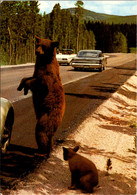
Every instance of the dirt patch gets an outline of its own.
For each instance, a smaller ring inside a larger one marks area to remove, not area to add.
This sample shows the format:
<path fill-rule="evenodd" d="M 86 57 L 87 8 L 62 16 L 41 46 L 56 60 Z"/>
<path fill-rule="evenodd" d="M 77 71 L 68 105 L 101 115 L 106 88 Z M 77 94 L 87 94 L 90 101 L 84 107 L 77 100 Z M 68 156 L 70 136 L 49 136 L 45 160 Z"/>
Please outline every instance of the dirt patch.
<path fill-rule="evenodd" d="M 77 130 L 67 137 L 65 141 L 58 146 L 55 147 L 48 161 L 44 160 L 39 168 L 36 168 L 34 172 L 30 174 L 22 181 L 18 185 L 15 190 L 7 191 L 8 194 L 18 194 L 22 195 L 27 194 L 53 194 L 69 194 L 71 195 L 76 194 L 83 194 L 80 190 L 71 191 L 66 188 L 70 185 L 70 172 L 67 163 L 63 159 L 63 153 L 62 146 L 73 147 L 78 144 L 80 147 L 79 153 L 93 161 L 96 165 L 99 171 L 99 186 L 94 189 L 94 194 L 136 194 L 136 153 L 135 146 L 136 124 L 136 85 L 137 77 L 134 75 L 128 79 L 124 85 L 107 100 L 97 108 L 98 109 L 80 125 Z M 112 165 L 112 169 L 107 172 L 107 160 L 111 158 Z"/>

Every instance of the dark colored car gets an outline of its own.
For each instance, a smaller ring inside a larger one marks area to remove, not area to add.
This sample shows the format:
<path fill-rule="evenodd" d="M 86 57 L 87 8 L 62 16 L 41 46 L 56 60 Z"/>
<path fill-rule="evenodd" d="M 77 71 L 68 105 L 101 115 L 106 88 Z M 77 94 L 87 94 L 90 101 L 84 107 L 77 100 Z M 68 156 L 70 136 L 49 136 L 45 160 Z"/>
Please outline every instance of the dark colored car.
<path fill-rule="evenodd" d="M 72 60 L 70 65 L 76 69 L 98 69 L 100 71 L 104 70 L 107 63 L 107 57 L 104 56 L 101 50 L 80 50 L 78 53 L 77 57 L 74 57 Z"/>

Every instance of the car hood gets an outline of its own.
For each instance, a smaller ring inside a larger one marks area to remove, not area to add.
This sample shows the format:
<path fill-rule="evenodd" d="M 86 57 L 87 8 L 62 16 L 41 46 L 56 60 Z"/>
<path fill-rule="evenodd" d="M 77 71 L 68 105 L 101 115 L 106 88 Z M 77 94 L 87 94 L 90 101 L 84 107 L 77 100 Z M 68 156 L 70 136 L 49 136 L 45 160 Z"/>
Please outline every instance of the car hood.
<path fill-rule="evenodd" d="M 10 101 L 4 98 L 0 97 L 0 108 L 1 106 L 0 115 L 0 136 L 3 134 L 5 122 L 9 109 L 13 106 L 12 105 Z"/>
<path fill-rule="evenodd" d="M 58 59 L 63 58 L 68 58 L 66 59 L 71 58 L 72 58 L 76 56 L 76 54 L 58 54 L 56 55 L 57 59 L 60 58 Z"/>

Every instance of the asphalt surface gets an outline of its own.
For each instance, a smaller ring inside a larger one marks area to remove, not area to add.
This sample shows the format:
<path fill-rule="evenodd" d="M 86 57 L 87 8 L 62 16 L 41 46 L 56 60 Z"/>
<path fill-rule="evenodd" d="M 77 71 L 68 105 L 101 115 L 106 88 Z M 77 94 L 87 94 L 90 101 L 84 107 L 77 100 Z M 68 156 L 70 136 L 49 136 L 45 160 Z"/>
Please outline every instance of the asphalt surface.
<path fill-rule="evenodd" d="M 24 77 L 28 77 L 32 76 L 34 69 L 34 65 L 32 64 L 28 64 L 30 65 L 25 65 L 20 67 L 16 65 L 12 66 L 4 67 L 1 68 L 1 96 L 6 98 L 13 102 L 15 102 L 25 98 L 30 97 L 31 93 L 31 91 L 28 96 L 24 96 L 23 90 L 22 92 L 17 91 L 17 88 L 19 84 L 21 79 Z M 94 71 L 90 72 L 80 72 L 82 71 L 77 72 L 70 66 L 60 66 L 60 72 L 63 85 L 67 84 L 68 83 L 73 82 L 82 78 L 95 74 L 97 74 L 98 73 Z"/>
<path fill-rule="evenodd" d="M 66 77 L 66 72 L 61 73 L 65 75 L 61 77 L 64 83 L 64 88 L 66 103 L 66 108 L 64 116 L 63 121 L 55 136 L 54 147 L 56 147 L 65 140 L 67 136 L 77 129 L 77 128 L 88 116 L 90 114 L 97 109 L 97 107 L 110 97 L 127 79 L 135 73 L 136 69 L 136 65 L 135 60 L 131 59 L 125 63 L 123 58 L 119 63 L 117 59 L 117 65 L 115 66 L 116 60 L 115 56 L 111 56 L 115 58 L 109 70 L 109 68 L 104 71 L 100 73 L 92 71 L 92 73 L 88 72 L 87 73 L 83 72 L 83 74 L 78 71 L 69 70 L 69 79 L 65 81 Z M 37 167 L 43 159 L 34 155 L 37 149 L 35 138 L 35 128 L 36 120 L 31 97 L 26 98 L 24 99 L 20 98 L 20 101 L 15 101 L 17 97 L 14 99 L 12 94 L 8 96 L 13 100 L 13 102 L 15 113 L 15 120 L 13 128 L 11 143 L 8 153 L 1 158 L 1 186 L 3 191 L 8 188 L 13 188 L 18 181 L 18 178 L 22 178 Z M 85 78 L 78 80 L 78 76 L 74 83 L 73 77 L 77 77 L 74 75 L 78 75 L 82 78 L 84 73 Z M 15 81 L 17 82 L 15 86 L 17 85 L 19 78 Z M 20 77 L 23 75 L 23 71 L 20 75 Z M 8 91 L 5 86 L 5 91 Z M 65 70 L 66 66 L 62 69 Z"/>

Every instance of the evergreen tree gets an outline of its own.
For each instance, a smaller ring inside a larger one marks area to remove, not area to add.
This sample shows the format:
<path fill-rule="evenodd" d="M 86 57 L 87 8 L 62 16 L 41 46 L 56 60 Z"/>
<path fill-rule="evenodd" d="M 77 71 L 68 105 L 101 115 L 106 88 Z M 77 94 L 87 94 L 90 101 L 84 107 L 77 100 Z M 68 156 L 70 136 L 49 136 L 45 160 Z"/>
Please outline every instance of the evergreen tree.
<path fill-rule="evenodd" d="M 0 4 L 1 12 L 1 42 L 1 64 L 11 64 L 24 63 L 28 61 L 34 61 L 35 57 L 35 45 L 34 36 L 36 32 L 38 22 L 37 20 L 39 11 L 38 6 L 38 1 L 33 2 L 29 1 L 4 1 Z"/>
<path fill-rule="evenodd" d="M 88 49 L 95 49 L 96 42 L 94 33 L 92 33 L 94 32 L 90 30 L 89 32 L 89 36 L 88 47 L 87 45 Z"/>
<path fill-rule="evenodd" d="M 113 46 L 113 52 L 119 53 L 118 52 L 126 53 L 127 51 L 127 40 L 125 36 L 120 32 L 116 32 L 118 33 L 114 33 L 113 44 L 112 48 Z"/>
<path fill-rule="evenodd" d="M 49 14 L 44 13 L 43 15 L 39 13 L 38 1 L 3 1 L 0 5 L 1 16 L 0 19 L 1 29 L 0 38 L 1 42 L 0 49 L 0 56 L 1 64 L 14 64 L 30 62 L 35 62 L 35 40 L 34 35 L 59 41 L 59 49 L 66 48 L 73 48 L 75 53 L 82 49 L 99 49 L 105 52 L 129 52 L 131 47 L 134 48 L 136 47 L 136 24 L 107 24 L 104 22 L 93 22 L 89 21 L 87 22 L 83 20 L 84 8 L 83 10 L 84 3 L 81 1 L 77 1 L 76 4 L 75 15 L 71 15 L 70 11 L 61 8 L 59 3 L 55 5 L 51 13 Z"/>
<path fill-rule="evenodd" d="M 17 9 L 17 2 L 12 1 L 10 2 L 5 2 L 5 1 L 0 4 L 1 16 L 1 38 L 0 36 L 1 40 L 1 61 L 2 63 L 8 60 L 8 63 L 11 64 L 14 58 L 15 52 L 15 39 L 16 23 L 17 19 L 16 15 Z M 14 25 L 13 23 L 14 20 Z"/>
<path fill-rule="evenodd" d="M 61 28 L 61 12 L 60 5 L 59 3 L 54 6 L 52 11 L 50 15 L 50 20 L 51 34 L 52 38 L 51 39 L 56 41 L 60 41 L 60 37 L 62 29 Z"/>
<path fill-rule="evenodd" d="M 81 25 L 83 22 L 83 9 L 84 3 L 82 1 L 78 1 L 75 3 L 76 9 L 75 14 L 76 18 L 77 32 L 77 53 L 79 50 L 79 44 L 80 30 Z"/>

